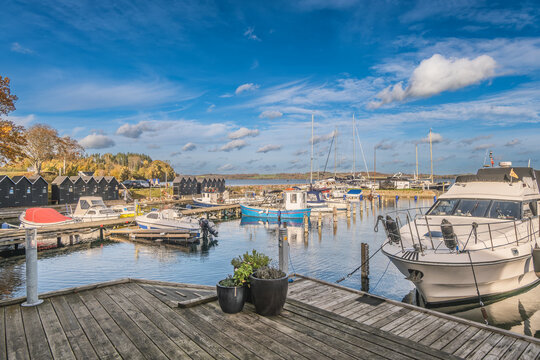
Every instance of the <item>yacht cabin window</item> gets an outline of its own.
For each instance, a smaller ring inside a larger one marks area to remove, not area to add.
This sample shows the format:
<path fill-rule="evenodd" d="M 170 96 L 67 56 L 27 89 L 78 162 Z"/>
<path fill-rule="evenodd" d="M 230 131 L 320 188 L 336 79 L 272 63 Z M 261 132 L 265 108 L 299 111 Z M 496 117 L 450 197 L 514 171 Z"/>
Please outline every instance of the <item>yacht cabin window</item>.
<path fill-rule="evenodd" d="M 147 215 L 147 218 L 154 219 L 158 219 L 158 213 L 151 213 Z"/>
<path fill-rule="evenodd" d="M 80 203 L 81 209 L 88 209 L 90 208 L 90 204 L 85 200 L 81 200 Z"/>

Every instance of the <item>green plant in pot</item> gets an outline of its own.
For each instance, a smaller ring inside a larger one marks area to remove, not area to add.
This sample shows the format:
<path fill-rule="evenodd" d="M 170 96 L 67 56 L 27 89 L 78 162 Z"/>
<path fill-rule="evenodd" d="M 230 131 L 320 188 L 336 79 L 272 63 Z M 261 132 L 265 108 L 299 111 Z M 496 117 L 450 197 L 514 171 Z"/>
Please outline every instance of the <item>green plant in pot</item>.
<path fill-rule="evenodd" d="M 256 271 L 261 268 L 268 266 L 271 260 L 266 254 L 260 253 L 253 249 L 251 253 L 247 252 L 231 260 L 231 265 L 234 267 L 235 271 L 243 265 L 247 263 L 251 265 L 252 273 Z M 249 276 L 245 284 L 246 297 L 246 301 L 251 303 L 252 301 L 250 285 Z"/>
<path fill-rule="evenodd" d="M 249 279 L 251 287 L 251 291 L 252 301 L 258 314 L 265 316 L 271 316 L 280 315 L 286 300 L 288 288 L 288 278 L 287 274 L 275 267 L 270 267 L 266 266 L 259 269 L 252 274 Z"/>
<path fill-rule="evenodd" d="M 233 314 L 242 311 L 246 298 L 246 289 L 245 284 L 249 281 L 249 277 L 253 271 L 250 263 L 243 263 L 240 267 L 236 268 L 233 276 L 229 275 L 226 279 L 220 280 L 216 286 L 218 301 L 223 312 Z"/>

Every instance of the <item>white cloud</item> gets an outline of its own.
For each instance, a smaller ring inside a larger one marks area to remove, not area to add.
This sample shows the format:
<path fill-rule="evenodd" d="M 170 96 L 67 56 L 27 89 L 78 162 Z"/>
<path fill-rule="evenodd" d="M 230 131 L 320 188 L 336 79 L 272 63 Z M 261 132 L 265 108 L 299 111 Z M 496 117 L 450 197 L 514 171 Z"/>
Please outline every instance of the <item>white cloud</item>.
<path fill-rule="evenodd" d="M 11 46 L 11 51 L 23 54 L 30 54 L 34 52 L 31 49 L 24 47 L 17 42 L 13 42 Z"/>
<path fill-rule="evenodd" d="M 283 113 L 279 112 L 281 111 L 273 110 L 265 110 L 267 111 L 263 111 L 259 116 L 259 118 L 264 118 L 273 119 L 278 118 L 283 116 Z"/>
<path fill-rule="evenodd" d="M 196 144 L 195 144 L 191 142 L 188 142 L 190 143 L 186 143 L 182 148 L 182 151 L 192 151 L 196 149 Z"/>
<path fill-rule="evenodd" d="M 247 143 L 243 140 L 233 140 L 222 146 L 219 150 L 222 151 L 228 152 L 234 150 L 239 150 L 247 146 Z"/>
<path fill-rule="evenodd" d="M 460 142 L 467 145 L 470 145 L 478 141 L 479 140 L 486 140 L 492 138 L 492 135 L 481 135 L 471 138 L 469 138 L 461 140 Z"/>
<path fill-rule="evenodd" d="M 455 90 L 471 85 L 475 84 L 495 76 L 496 61 L 488 55 L 482 55 L 472 60 L 467 58 L 452 59 L 448 59 L 439 54 L 435 54 L 431 58 L 423 60 L 420 64 L 413 72 L 408 82 L 408 86 L 404 89 L 402 82 L 389 86 L 377 94 L 378 101 L 373 101 L 369 104 L 371 108 L 377 108 L 383 105 L 396 101 L 402 101 L 409 98 L 428 97 L 439 94 L 444 91 Z"/>
<path fill-rule="evenodd" d="M 257 151 L 257 153 L 267 153 L 267 152 L 280 150 L 282 147 L 282 145 L 277 145 L 269 144 L 259 148 Z"/>
<path fill-rule="evenodd" d="M 112 139 L 105 135 L 96 133 L 94 133 L 89 135 L 78 141 L 81 146 L 86 149 L 102 149 L 112 147 L 116 144 Z"/>
<path fill-rule="evenodd" d="M 230 171 L 235 169 L 236 167 L 229 163 L 228 163 L 226 164 L 225 164 L 221 166 L 216 170 L 220 171 Z"/>
<path fill-rule="evenodd" d="M 254 29 L 253 27 L 249 27 L 244 33 L 244 36 L 251 40 L 260 41 L 262 40 L 254 33 Z"/>
<path fill-rule="evenodd" d="M 517 139 L 513 139 L 506 143 L 504 146 L 509 147 L 513 147 L 513 146 L 521 144 L 521 141 L 520 140 L 516 138 Z"/>
<path fill-rule="evenodd" d="M 476 151 L 482 150 L 486 150 L 494 147 L 494 144 L 481 144 L 477 146 L 473 149 Z"/>
<path fill-rule="evenodd" d="M 76 111 L 127 107 L 131 110 L 147 106 L 183 101 L 195 98 L 200 95 L 183 90 L 180 86 L 166 81 L 139 81 L 123 83 L 105 80 L 101 82 L 90 80 L 88 81 L 79 81 L 68 84 L 63 84 L 45 91 L 40 88 L 40 95 L 29 99 L 27 106 L 44 111 Z M 77 75 L 71 75 L 72 78 L 77 79 Z"/>
<path fill-rule="evenodd" d="M 253 91 L 259 88 L 260 86 L 256 84 L 252 83 L 247 83 L 245 84 L 239 85 L 235 91 L 235 94 L 238 95 L 244 92 L 249 91 Z"/>
<path fill-rule="evenodd" d="M 215 108 L 216 107 L 215 104 L 211 104 L 207 109 L 207 112 L 212 112 Z"/>
<path fill-rule="evenodd" d="M 444 139 L 443 139 L 442 135 L 438 133 L 432 132 L 431 135 L 431 142 L 434 144 L 443 142 Z M 428 143 L 430 142 L 430 138 L 428 134 L 426 137 L 418 141 L 418 143 Z"/>
<path fill-rule="evenodd" d="M 150 131 L 154 131 L 150 123 L 146 122 L 140 122 L 136 124 L 124 124 L 119 127 L 116 132 L 116 135 L 119 135 L 134 139 L 139 137 L 145 132 Z"/>
<path fill-rule="evenodd" d="M 27 126 L 31 123 L 34 122 L 35 118 L 36 118 L 34 114 L 29 114 L 31 115 L 23 116 L 15 116 L 13 115 L 7 116 L 7 120 L 11 121 L 17 125 L 26 126 Z"/>
<path fill-rule="evenodd" d="M 257 129 L 250 130 L 250 129 L 243 127 L 241 128 L 228 134 L 228 138 L 233 139 L 240 139 L 246 137 L 255 137 L 259 135 L 259 130 Z"/>
<path fill-rule="evenodd" d="M 332 139 L 336 133 L 335 129 L 334 131 L 324 135 L 314 135 L 313 138 L 313 144 L 318 144 L 318 143 L 326 141 Z"/>
<path fill-rule="evenodd" d="M 383 140 L 381 141 L 375 145 L 375 149 L 380 150 L 389 150 L 394 148 L 394 144 L 392 143 L 387 142 L 386 140 Z"/>

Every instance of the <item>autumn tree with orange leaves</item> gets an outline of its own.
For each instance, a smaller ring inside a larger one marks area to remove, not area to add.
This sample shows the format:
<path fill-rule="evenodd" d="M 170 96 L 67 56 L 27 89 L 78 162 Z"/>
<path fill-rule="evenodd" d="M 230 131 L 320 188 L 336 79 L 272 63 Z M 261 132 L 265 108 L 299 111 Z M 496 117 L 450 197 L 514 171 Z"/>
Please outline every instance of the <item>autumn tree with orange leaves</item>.
<path fill-rule="evenodd" d="M 18 99 L 16 95 L 10 93 L 10 78 L 0 76 L 0 165 L 10 161 L 15 160 L 22 156 L 22 147 L 27 144 L 24 135 L 24 127 L 16 125 L 13 122 L 1 117 L 6 116 L 11 112 L 15 110 L 15 103 Z"/>

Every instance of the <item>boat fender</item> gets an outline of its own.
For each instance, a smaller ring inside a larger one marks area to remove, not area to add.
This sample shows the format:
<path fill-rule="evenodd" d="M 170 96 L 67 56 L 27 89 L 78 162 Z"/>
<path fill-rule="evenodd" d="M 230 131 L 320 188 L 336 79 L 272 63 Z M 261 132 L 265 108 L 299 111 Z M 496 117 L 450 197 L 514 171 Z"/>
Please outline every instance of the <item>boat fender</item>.
<path fill-rule="evenodd" d="M 401 237 L 399 229 L 397 222 L 388 215 L 386 217 L 386 227 L 388 234 L 388 235 L 390 242 L 393 242 L 398 243 L 401 241 Z"/>
<path fill-rule="evenodd" d="M 533 262 L 534 270 L 539 278 L 540 276 L 540 248 L 537 246 L 536 245 L 533 249 Z"/>
<path fill-rule="evenodd" d="M 443 219 L 441 223 L 441 230 L 445 244 L 449 250 L 455 250 L 457 246 L 457 237 L 453 230 L 453 226 L 452 225 L 447 219 Z"/>

